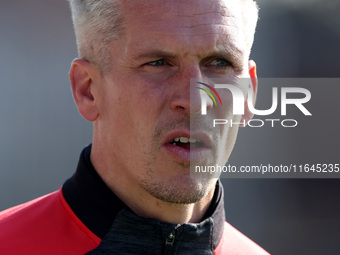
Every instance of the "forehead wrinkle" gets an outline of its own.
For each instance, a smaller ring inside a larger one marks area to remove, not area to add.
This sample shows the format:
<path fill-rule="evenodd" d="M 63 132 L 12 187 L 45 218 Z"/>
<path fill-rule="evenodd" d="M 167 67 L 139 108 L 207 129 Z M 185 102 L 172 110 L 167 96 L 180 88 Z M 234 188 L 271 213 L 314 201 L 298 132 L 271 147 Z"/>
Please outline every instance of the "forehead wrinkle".
<path fill-rule="evenodd" d="M 227 31 L 223 32 L 217 32 L 191 33 L 193 32 L 187 33 L 185 32 L 191 28 L 185 27 L 181 34 L 176 33 L 176 34 L 169 33 L 165 34 L 175 40 L 177 38 L 182 41 L 183 49 L 185 49 L 187 44 L 191 46 L 186 48 L 191 50 L 200 49 L 196 52 L 207 52 L 212 50 L 210 49 L 217 49 L 228 53 L 227 55 L 236 61 L 240 62 L 243 58 L 245 53 L 244 44 L 241 37 L 236 37 L 228 33 Z M 228 30 L 238 28 L 231 26 L 225 26 L 222 28 L 228 27 Z M 165 35 L 162 33 L 158 33 L 155 35 Z M 205 55 L 210 55 L 208 54 L 202 54 Z"/>
<path fill-rule="evenodd" d="M 192 28 L 202 26 L 209 26 L 214 29 L 215 29 L 216 26 L 227 27 L 227 26 L 234 27 L 239 27 L 238 20 L 236 17 L 232 16 L 227 16 L 221 13 L 218 17 L 215 12 L 207 12 L 205 13 L 200 13 L 189 15 L 179 15 L 178 14 L 177 19 L 172 19 L 176 22 L 172 22 L 172 24 L 178 27 L 188 28 Z M 185 19 L 184 20 L 179 18 L 181 17 Z M 213 14 L 213 18 L 212 16 L 211 14 Z"/>
<path fill-rule="evenodd" d="M 230 10 L 231 9 L 226 6 L 222 5 L 215 6 L 211 6 L 211 4 L 208 5 L 210 6 L 201 6 L 201 10 L 199 12 L 195 12 L 191 7 L 187 10 L 191 13 L 179 13 L 175 15 L 179 17 L 184 17 L 193 18 L 193 21 L 201 20 L 200 21 L 208 19 L 208 23 L 212 23 L 212 21 L 217 22 L 224 23 L 226 20 L 229 25 L 230 21 L 231 20 L 240 19 L 240 14 L 238 11 L 234 12 Z M 213 10 L 205 10 L 208 8 L 216 8 Z"/>
<path fill-rule="evenodd" d="M 200 23 L 198 24 L 184 25 L 178 26 L 181 28 L 197 28 L 201 26 L 210 26 L 208 27 L 214 26 L 216 30 L 216 27 L 228 27 L 237 29 L 237 26 L 233 25 L 230 25 L 218 23 Z"/>
<path fill-rule="evenodd" d="M 231 25 L 211 24 L 207 24 L 201 23 L 203 24 L 188 25 L 184 25 L 176 27 L 182 29 L 175 32 L 170 31 L 175 29 L 174 28 L 174 27 L 170 25 L 171 26 L 164 26 L 162 30 L 164 30 L 152 33 L 155 35 L 177 36 L 195 36 L 216 35 L 225 35 L 230 36 L 227 30 L 234 29 L 238 30 L 238 27 Z M 203 33 L 202 31 L 198 32 L 191 29 L 197 28 L 201 28 L 199 27 L 208 27 L 206 28 Z M 226 31 L 220 31 L 224 29 Z M 210 26 L 214 25 L 214 27 Z"/>
<path fill-rule="evenodd" d="M 178 14 L 175 16 L 184 17 L 190 17 L 190 18 L 198 16 L 207 15 L 213 14 L 215 16 L 218 14 L 223 17 L 223 16 L 227 16 L 225 14 L 225 12 L 219 11 L 203 11 L 205 12 L 201 12 L 186 14 Z"/>
<path fill-rule="evenodd" d="M 244 52 L 244 49 L 242 49 L 241 44 L 237 44 L 225 37 L 229 37 L 226 34 L 222 33 L 203 33 L 201 34 L 190 35 L 193 37 L 199 37 L 208 35 L 212 35 L 217 36 L 215 35 L 220 35 L 225 38 L 223 39 L 219 39 L 215 40 L 214 45 L 217 48 L 221 48 L 223 51 L 228 52 L 232 52 L 234 56 L 238 55 L 243 56 Z M 172 34 L 168 34 L 168 36 L 175 37 L 185 37 L 188 35 L 182 34 L 184 35 Z M 206 45 L 202 45 L 200 46 L 201 50 L 199 51 L 207 51 L 207 49 Z"/>

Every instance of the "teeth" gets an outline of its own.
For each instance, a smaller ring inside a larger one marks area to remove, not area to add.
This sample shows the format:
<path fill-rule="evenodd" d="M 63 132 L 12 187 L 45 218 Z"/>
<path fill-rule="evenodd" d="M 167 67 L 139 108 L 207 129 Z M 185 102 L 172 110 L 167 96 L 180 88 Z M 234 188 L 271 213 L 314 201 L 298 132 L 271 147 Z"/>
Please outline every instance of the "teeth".
<path fill-rule="evenodd" d="M 186 137 L 178 137 L 176 138 L 175 138 L 170 142 L 173 143 L 179 142 L 184 143 L 189 143 L 187 142 L 191 143 L 200 142 L 200 140 Z"/>
<path fill-rule="evenodd" d="M 185 137 L 181 137 L 180 140 L 181 143 L 188 143 L 189 142 L 189 138 Z"/>

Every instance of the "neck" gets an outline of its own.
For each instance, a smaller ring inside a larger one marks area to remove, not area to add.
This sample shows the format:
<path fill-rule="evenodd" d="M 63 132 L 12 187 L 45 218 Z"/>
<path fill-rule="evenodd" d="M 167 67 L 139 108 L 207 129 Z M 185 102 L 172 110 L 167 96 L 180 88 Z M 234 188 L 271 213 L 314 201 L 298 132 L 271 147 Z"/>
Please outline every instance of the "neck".
<path fill-rule="evenodd" d="M 137 183 L 134 182 L 127 178 L 123 171 L 119 171 L 118 167 L 114 164 L 110 163 L 105 163 L 104 154 L 95 149 L 94 145 L 93 143 L 91 154 L 91 161 L 98 174 L 109 188 L 115 193 L 117 197 L 123 201 L 134 213 L 142 217 L 149 218 L 154 218 L 164 222 L 175 224 L 194 223 L 201 222 L 211 203 L 215 190 L 215 184 L 211 190 L 202 199 L 195 203 L 186 204 L 170 203 L 161 200 L 153 196 L 144 189 Z M 115 165 L 115 169 L 112 169 L 111 165 Z"/>

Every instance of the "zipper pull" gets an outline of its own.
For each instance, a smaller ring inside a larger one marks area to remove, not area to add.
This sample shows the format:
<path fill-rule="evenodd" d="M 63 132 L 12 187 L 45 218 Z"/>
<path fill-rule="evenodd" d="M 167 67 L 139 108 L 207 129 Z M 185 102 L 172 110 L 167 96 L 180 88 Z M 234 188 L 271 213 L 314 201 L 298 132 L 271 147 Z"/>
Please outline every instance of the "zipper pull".
<path fill-rule="evenodd" d="M 175 239 L 175 230 L 173 230 L 166 239 L 165 242 L 164 250 L 163 254 L 166 255 L 171 255 L 172 253 L 173 246 Z"/>
<path fill-rule="evenodd" d="M 171 255 L 172 253 L 173 245 L 175 240 L 176 234 L 176 230 L 180 225 L 179 223 L 175 228 L 169 235 L 166 239 L 165 242 L 163 255 Z"/>

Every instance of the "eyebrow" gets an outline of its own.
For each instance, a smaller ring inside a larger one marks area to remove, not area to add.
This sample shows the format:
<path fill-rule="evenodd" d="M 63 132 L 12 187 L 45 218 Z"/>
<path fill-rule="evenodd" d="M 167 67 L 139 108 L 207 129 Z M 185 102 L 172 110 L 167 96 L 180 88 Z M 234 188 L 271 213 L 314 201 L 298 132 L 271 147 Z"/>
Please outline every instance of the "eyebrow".
<path fill-rule="evenodd" d="M 161 58 L 175 58 L 176 56 L 177 55 L 166 51 L 160 50 L 147 50 L 147 51 L 140 54 L 133 55 L 133 59 L 144 59 Z"/>
<path fill-rule="evenodd" d="M 233 44 L 232 46 L 223 44 L 218 46 L 217 55 L 219 55 L 229 60 L 237 65 L 242 65 L 242 64 L 244 57 L 245 51 Z"/>

